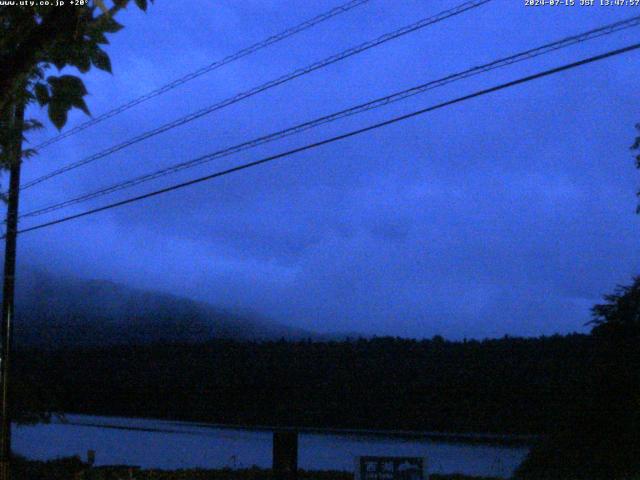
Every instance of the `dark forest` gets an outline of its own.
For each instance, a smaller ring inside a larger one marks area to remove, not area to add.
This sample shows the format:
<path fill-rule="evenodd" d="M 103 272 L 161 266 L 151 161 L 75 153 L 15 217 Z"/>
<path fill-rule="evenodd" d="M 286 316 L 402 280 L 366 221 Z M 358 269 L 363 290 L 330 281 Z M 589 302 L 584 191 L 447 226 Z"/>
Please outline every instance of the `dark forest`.
<path fill-rule="evenodd" d="M 336 342 L 254 342 L 216 341 L 200 344 L 164 344 L 50 351 L 25 350 L 20 352 L 16 364 L 20 370 L 16 378 L 25 379 L 20 391 L 31 392 L 29 398 L 48 398 L 48 410 L 68 412 L 180 419 L 236 424 L 482 432 L 507 433 L 545 433 L 590 394 L 590 373 L 594 367 L 592 336 L 576 335 L 527 339 L 506 337 L 498 340 L 450 342 L 439 337 L 420 341 L 385 337 Z"/>

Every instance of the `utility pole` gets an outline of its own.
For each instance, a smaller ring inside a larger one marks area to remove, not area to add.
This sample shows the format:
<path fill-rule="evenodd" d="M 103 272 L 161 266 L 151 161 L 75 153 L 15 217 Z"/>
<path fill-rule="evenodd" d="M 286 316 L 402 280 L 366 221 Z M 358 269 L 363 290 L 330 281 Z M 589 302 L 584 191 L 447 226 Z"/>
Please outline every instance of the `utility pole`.
<path fill-rule="evenodd" d="M 14 301 L 18 212 L 21 164 L 22 160 L 22 139 L 24 123 L 24 100 L 16 99 L 15 103 L 9 110 L 7 127 L 11 134 L 5 147 L 8 154 L 10 176 L 7 203 L 4 267 L 4 281 L 3 285 L 0 366 L 0 480 L 10 480 L 11 442 L 11 405 L 9 376 L 10 372 L 10 359 L 12 340 L 12 325 L 14 313 Z"/>
<path fill-rule="evenodd" d="M 298 432 L 294 430 L 280 430 L 273 433 L 273 457 L 272 470 L 274 480 L 298 480 Z"/>

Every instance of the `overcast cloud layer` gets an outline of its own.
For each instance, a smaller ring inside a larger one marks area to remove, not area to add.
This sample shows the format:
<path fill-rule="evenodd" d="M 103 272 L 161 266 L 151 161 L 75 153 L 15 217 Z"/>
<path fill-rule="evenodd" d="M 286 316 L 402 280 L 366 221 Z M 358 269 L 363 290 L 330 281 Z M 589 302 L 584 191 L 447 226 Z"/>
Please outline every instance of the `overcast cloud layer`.
<path fill-rule="evenodd" d="M 632 53 L 474 100 L 360 136 L 184 190 L 22 236 L 19 244 L 20 268 L 35 266 L 51 272 L 107 280 L 174 293 L 240 310 L 252 310 L 282 322 L 321 332 L 345 331 L 422 337 L 440 334 L 450 338 L 546 334 L 584 331 L 590 308 L 603 295 L 640 272 L 639 230 L 634 193 L 639 183 L 630 149 L 640 117 L 638 87 L 639 53 Z M 523 1 L 497 0 L 487 5 L 301 78 L 24 192 L 22 212 L 63 199 L 380 96 L 639 13 L 640 8 L 526 8 Z M 336 0 L 157 1 L 146 15 L 132 8 L 120 19 L 127 28 L 110 38 L 114 76 L 97 71 L 87 76 L 90 108 L 95 115 L 338 4 Z M 460 3 L 436 0 L 375 0 L 283 43 L 212 73 L 45 150 L 24 166 L 25 181 L 148 129 L 351 46 Z M 291 148 L 547 68 L 639 41 L 639 27 L 424 94 L 390 106 L 65 211 L 71 213 Z M 32 138 L 35 143 L 56 133 L 50 125 Z M 70 115 L 69 128 L 86 119 L 80 112 Z M 58 213 L 24 222 L 24 226 L 62 215 Z M 34 107 L 30 115 L 43 117 Z"/>

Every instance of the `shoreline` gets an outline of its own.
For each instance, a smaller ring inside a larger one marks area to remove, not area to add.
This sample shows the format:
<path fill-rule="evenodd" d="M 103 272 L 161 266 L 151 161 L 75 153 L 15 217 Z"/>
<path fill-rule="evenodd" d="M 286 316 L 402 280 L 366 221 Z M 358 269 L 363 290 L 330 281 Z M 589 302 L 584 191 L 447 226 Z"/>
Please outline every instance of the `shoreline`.
<path fill-rule="evenodd" d="M 94 414 L 67 412 L 63 415 L 71 415 L 89 417 L 115 418 L 161 422 L 171 425 L 187 425 L 199 428 L 205 428 L 216 430 L 259 431 L 265 432 L 282 431 L 295 431 L 304 434 L 375 437 L 413 439 L 421 439 L 443 443 L 481 445 L 494 445 L 520 447 L 531 447 L 540 439 L 541 435 L 442 432 L 401 430 L 387 430 L 348 428 L 253 425 L 229 424 L 158 418 Z M 185 434 L 190 432 L 150 427 L 75 421 L 60 421 L 55 423 L 81 426 L 127 430 L 152 431 L 167 433 Z"/>

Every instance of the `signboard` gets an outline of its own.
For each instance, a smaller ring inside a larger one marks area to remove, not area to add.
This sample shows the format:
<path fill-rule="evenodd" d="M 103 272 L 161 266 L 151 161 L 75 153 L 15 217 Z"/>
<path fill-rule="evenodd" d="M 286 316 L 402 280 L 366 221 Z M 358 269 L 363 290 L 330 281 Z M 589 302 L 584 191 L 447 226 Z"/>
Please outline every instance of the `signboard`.
<path fill-rule="evenodd" d="M 362 456 L 356 457 L 355 480 L 428 480 L 428 476 L 426 458 L 422 457 L 392 457 L 370 456 Z"/>

